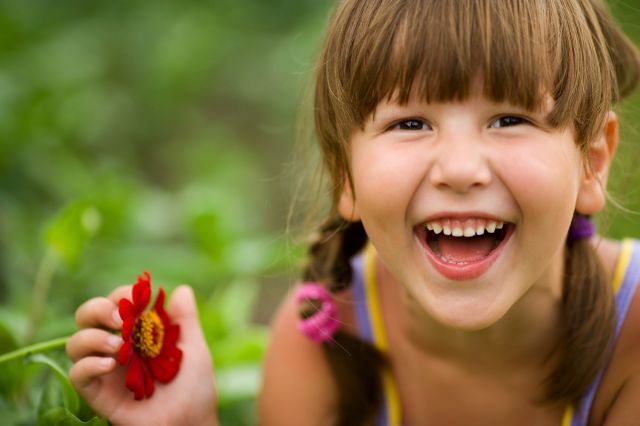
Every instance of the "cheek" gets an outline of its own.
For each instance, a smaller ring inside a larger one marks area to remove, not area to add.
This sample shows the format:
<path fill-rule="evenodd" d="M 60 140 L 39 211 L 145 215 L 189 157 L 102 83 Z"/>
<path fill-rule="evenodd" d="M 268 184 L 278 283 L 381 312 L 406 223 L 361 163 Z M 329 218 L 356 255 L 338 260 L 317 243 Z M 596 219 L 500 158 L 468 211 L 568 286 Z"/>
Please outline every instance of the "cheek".
<path fill-rule="evenodd" d="M 408 204 L 414 192 L 421 182 L 424 170 L 420 165 L 425 163 L 414 151 L 402 146 L 396 146 L 380 149 L 354 150 L 352 154 L 352 165 L 354 185 L 356 192 L 356 201 L 363 215 L 385 215 L 404 214 L 404 209 Z"/>
<path fill-rule="evenodd" d="M 531 218 L 533 214 L 537 220 L 547 220 L 552 222 L 561 217 L 571 216 L 574 210 L 579 187 L 581 168 L 580 153 L 571 140 L 555 141 L 538 146 L 523 146 L 521 150 L 515 150 L 501 158 L 501 164 L 497 165 L 497 169 L 502 171 L 502 176 L 514 197 L 520 206 L 525 212 L 524 219 Z M 548 215 L 549 211 L 557 212 L 553 215 Z"/>

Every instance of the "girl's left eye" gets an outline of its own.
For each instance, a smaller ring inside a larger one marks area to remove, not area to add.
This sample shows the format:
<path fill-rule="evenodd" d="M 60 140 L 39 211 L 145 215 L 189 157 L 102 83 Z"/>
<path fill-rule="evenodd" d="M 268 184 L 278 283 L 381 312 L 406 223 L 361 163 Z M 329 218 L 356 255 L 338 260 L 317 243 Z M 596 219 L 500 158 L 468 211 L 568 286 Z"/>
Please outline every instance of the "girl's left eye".
<path fill-rule="evenodd" d="M 515 116 L 501 116 L 492 122 L 489 127 L 492 128 L 499 128 L 515 126 L 521 124 L 527 123 L 527 120 L 521 117 Z"/>
<path fill-rule="evenodd" d="M 429 128 L 428 124 L 423 121 L 424 120 L 418 119 L 408 119 L 397 122 L 391 126 L 390 126 L 389 130 L 400 130 L 409 131 L 428 130 Z"/>

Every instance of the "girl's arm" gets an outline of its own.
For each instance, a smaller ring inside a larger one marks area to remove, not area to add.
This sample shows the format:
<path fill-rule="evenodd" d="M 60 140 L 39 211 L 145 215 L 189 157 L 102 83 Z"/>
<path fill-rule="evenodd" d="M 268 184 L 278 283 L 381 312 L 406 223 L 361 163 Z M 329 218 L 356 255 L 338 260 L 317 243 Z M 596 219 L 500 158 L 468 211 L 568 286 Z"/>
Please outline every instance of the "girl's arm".
<path fill-rule="evenodd" d="M 259 424 L 265 426 L 330 425 L 335 423 L 336 403 L 336 387 L 321 346 L 312 342 L 298 331 L 297 326 L 298 319 L 297 306 L 291 292 L 279 308 L 272 325 L 271 336 L 264 365 L 263 383 L 259 400 Z"/>
<path fill-rule="evenodd" d="M 114 425 L 139 425 L 143 424 L 164 425 L 189 424 L 198 425 L 217 425 L 216 402 L 212 362 L 199 322 L 194 296 L 190 286 L 181 286 L 174 291 L 169 304 L 168 311 L 173 321 L 181 326 L 178 346 L 183 353 L 180 371 L 170 383 L 164 385 L 156 383 L 155 392 L 151 398 L 138 401 L 134 400 L 134 396 L 125 386 L 125 368 L 116 364 L 114 359 L 123 340 L 108 330 L 120 330 L 122 325 L 117 314 L 117 302 L 122 298 L 130 298 L 131 286 L 117 288 L 108 298 L 102 297 L 91 299 L 80 306 L 76 312 L 76 320 L 80 329 L 67 342 L 67 353 L 74 363 L 68 374 L 74 386 L 81 395 L 98 414 L 106 418 Z"/>
<path fill-rule="evenodd" d="M 592 424 L 617 425 L 626 425 L 637 424 L 640 420 L 640 283 L 639 283 L 623 325 L 613 353 L 612 360 L 608 368 L 598 393 L 603 395 L 597 395 L 592 414 Z"/>

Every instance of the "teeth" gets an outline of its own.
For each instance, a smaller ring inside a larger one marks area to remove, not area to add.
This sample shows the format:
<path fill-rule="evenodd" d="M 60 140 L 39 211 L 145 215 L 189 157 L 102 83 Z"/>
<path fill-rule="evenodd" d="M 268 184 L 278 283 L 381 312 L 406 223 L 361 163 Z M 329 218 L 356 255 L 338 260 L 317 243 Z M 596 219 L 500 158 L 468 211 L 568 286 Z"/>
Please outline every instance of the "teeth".
<path fill-rule="evenodd" d="M 436 222 L 433 222 L 432 225 L 432 229 L 436 234 L 440 234 L 441 233 L 443 229 L 440 223 Z"/>
<path fill-rule="evenodd" d="M 467 226 L 464 231 L 464 236 L 467 237 L 471 237 L 475 236 L 476 232 L 476 231 L 473 227 L 469 226 Z"/>
<path fill-rule="evenodd" d="M 425 227 L 427 230 L 432 231 L 436 234 L 444 233 L 444 235 L 458 237 L 473 237 L 477 235 L 483 235 L 485 232 L 492 233 L 504 227 L 504 221 L 488 221 L 481 219 L 475 221 L 479 223 L 473 223 L 459 224 L 463 221 L 448 220 L 438 220 L 427 223 Z"/>

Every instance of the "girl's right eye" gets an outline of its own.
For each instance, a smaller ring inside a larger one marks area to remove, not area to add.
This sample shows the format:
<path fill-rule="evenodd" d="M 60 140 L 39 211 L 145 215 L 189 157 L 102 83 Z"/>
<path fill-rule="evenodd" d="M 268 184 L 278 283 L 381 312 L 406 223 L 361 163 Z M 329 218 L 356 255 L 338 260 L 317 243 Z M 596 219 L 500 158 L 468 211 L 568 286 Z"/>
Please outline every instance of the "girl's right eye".
<path fill-rule="evenodd" d="M 423 130 L 431 130 L 430 126 L 424 121 L 420 119 L 413 118 L 411 119 L 407 119 L 399 121 L 389 127 L 389 130 L 416 131 Z"/>

